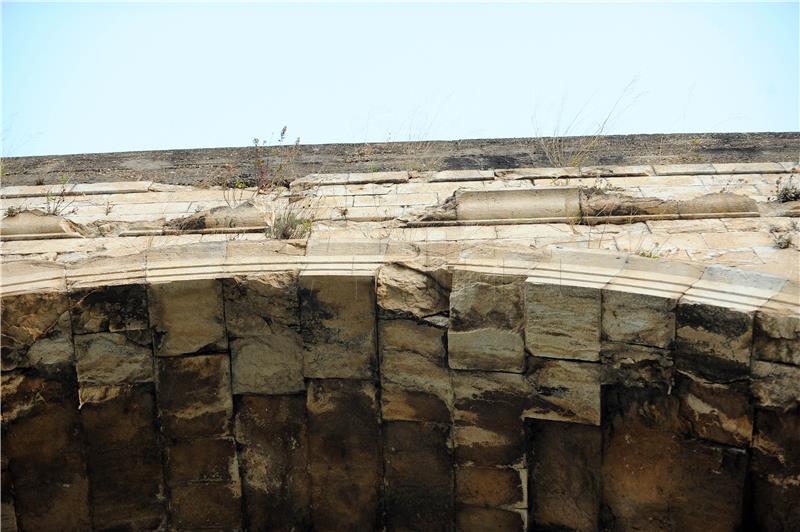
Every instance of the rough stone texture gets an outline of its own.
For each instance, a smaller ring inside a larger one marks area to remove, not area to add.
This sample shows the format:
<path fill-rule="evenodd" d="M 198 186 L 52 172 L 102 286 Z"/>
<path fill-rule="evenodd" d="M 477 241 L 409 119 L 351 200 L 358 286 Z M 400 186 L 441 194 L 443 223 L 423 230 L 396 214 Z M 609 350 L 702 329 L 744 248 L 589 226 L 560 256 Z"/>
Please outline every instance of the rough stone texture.
<path fill-rule="evenodd" d="M 450 424 L 452 403 L 452 385 L 447 366 L 444 340 L 445 334 L 443 330 L 427 325 L 408 320 L 379 320 L 379 344 L 381 364 L 381 411 L 383 420 L 430 421 Z"/>
<path fill-rule="evenodd" d="M 211 482 L 181 484 L 171 488 L 171 511 L 173 525 L 179 530 L 197 530 L 201 529 L 234 530 L 241 528 L 241 499 L 240 485 L 235 483 Z"/>
<path fill-rule="evenodd" d="M 154 387 L 150 384 L 117 389 L 115 394 L 110 394 L 101 401 L 83 404 L 80 411 L 87 449 L 86 455 L 88 474 L 91 485 L 91 510 L 94 528 L 103 530 L 118 529 L 142 530 L 158 528 L 166 519 L 161 450 L 158 439 Z"/>
<path fill-rule="evenodd" d="M 610 342 L 603 342 L 601 350 L 602 373 L 601 380 L 603 384 L 617 384 L 629 387 L 653 387 L 660 386 L 666 389 L 672 384 L 674 363 L 671 351 L 652 347 Z"/>
<path fill-rule="evenodd" d="M 482 467 L 460 466 L 455 469 L 456 495 L 456 501 L 460 504 L 472 506 L 502 508 L 527 508 L 527 470 L 508 467 Z"/>
<path fill-rule="evenodd" d="M 602 489 L 604 509 L 601 516 L 601 528 L 629 530 L 710 530 L 730 531 L 740 529 L 741 522 L 747 455 L 744 451 L 681 437 L 687 431 L 678 414 L 679 406 L 676 398 L 665 396 L 662 392 L 618 387 L 607 390 L 604 416 L 609 422 L 604 428 L 603 473 Z"/>
<path fill-rule="evenodd" d="M 148 285 L 150 317 L 150 323 L 154 333 L 155 352 L 157 356 L 169 356 L 207 352 L 218 352 L 227 349 L 221 288 L 220 282 L 216 280 L 195 280 Z"/>
<path fill-rule="evenodd" d="M 523 337 L 522 289 L 524 278 L 520 277 L 486 274 L 457 269 L 453 275 L 453 286 L 450 296 L 450 327 L 448 331 L 448 360 L 451 368 L 522 373 L 525 367 L 525 355 Z"/>
<path fill-rule="evenodd" d="M 103 394 L 102 388 L 116 385 L 150 383 L 154 382 L 152 342 L 149 330 L 121 333 L 96 333 L 75 336 L 75 359 L 81 402 L 89 401 L 93 394 Z"/>
<path fill-rule="evenodd" d="M 764 410 L 759 410 L 756 414 L 752 456 L 750 464 L 750 486 L 752 507 L 745 510 L 745 514 L 749 519 L 748 528 L 754 530 L 800 530 L 800 507 L 797 503 L 800 498 L 800 485 L 798 481 L 800 474 L 800 412 L 796 411 L 788 414 Z"/>
<path fill-rule="evenodd" d="M 601 483 L 602 437 L 601 428 L 577 424 L 547 421 L 534 421 L 531 430 L 531 470 L 530 489 L 531 525 L 534 530 L 570 530 L 590 532 L 598 530 L 601 499 Z"/>
<path fill-rule="evenodd" d="M 302 530 L 310 527 L 310 482 L 308 474 L 308 444 L 306 422 L 306 398 L 302 395 L 287 396 L 242 396 L 237 398 L 235 430 L 236 439 L 239 445 L 244 503 L 244 523 L 249 530 Z"/>
<path fill-rule="evenodd" d="M 34 368 L 43 369 L 69 365 L 73 358 L 73 352 L 67 296 L 60 293 L 38 293 L 3 298 L 2 310 L 2 371 L 18 368 Z"/>
<path fill-rule="evenodd" d="M 418 318 L 422 318 L 439 314 L 446 312 L 449 308 L 448 297 L 448 289 L 429 272 L 425 272 L 402 264 L 386 264 L 379 269 L 377 279 L 377 302 L 381 310 L 402 315 L 409 314 Z"/>
<path fill-rule="evenodd" d="M 14 505 L 13 484 L 8 466 L 8 461 L 4 455 L 2 461 L 2 467 L 0 481 L 3 487 L 0 493 L 0 532 L 17 532 L 18 528 Z"/>
<path fill-rule="evenodd" d="M 72 291 L 69 295 L 71 307 L 72 324 L 73 334 L 78 334 L 140 330 L 148 328 L 148 314 L 147 291 L 145 285 L 137 284 L 110 286 L 98 288 L 88 288 Z"/>
<path fill-rule="evenodd" d="M 375 301 L 374 278 L 370 276 L 331 277 L 326 276 L 301 275 L 300 280 L 300 320 L 305 349 L 304 366 L 304 376 L 312 378 L 371 378 L 377 367 L 375 324 Z"/>
<path fill-rule="evenodd" d="M 800 407 L 800 367 L 768 362 L 755 361 L 752 366 L 751 390 L 757 404 L 762 407 L 780 409 L 786 411 Z"/>
<path fill-rule="evenodd" d="M 311 502 L 312 517 L 315 527 L 322 530 L 369 530 L 376 527 L 380 519 L 381 447 L 378 407 L 375 386 L 368 382 L 341 380 L 312 380 L 309 388 L 307 398 L 309 452 L 309 469 L 312 487 Z"/>
<path fill-rule="evenodd" d="M 525 283 L 525 339 L 527 348 L 534 356 L 541 357 L 590 361 L 598 361 L 600 349 L 601 303 L 601 291 L 597 289 L 577 286 Z"/>
<path fill-rule="evenodd" d="M 187 438 L 229 435 L 232 412 L 229 359 L 227 355 L 199 355 L 190 357 L 162 358 L 157 360 L 158 381 L 158 399 L 163 433 L 170 438 Z"/>
<path fill-rule="evenodd" d="M 676 300 L 637 293 L 606 289 L 602 295 L 602 331 L 604 338 L 610 341 L 664 348 L 670 347 L 675 337 L 675 312 Z"/>
<path fill-rule="evenodd" d="M 453 530 L 453 459 L 449 441 L 449 429 L 447 425 L 398 421 L 392 421 L 384 424 L 384 480 L 385 484 L 384 499 L 387 530 Z"/>
<path fill-rule="evenodd" d="M 532 391 L 531 403 L 525 412 L 525 416 L 531 418 L 599 425 L 601 415 L 600 402 L 600 365 L 593 363 L 546 359 L 534 357 L 531 362 L 528 378 Z"/>
<path fill-rule="evenodd" d="M 756 359 L 800 366 L 800 316 L 783 316 L 757 312 L 755 320 L 753 354 Z"/>
<path fill-rule="evenodd" d="M 456 512 L 456 529 L 465 532 L 481 532 L 489 530 L 493 530 L 507 532 L 522 531 L 526 530 L 526 512 L 523 510 L 507 510 L 495 508 L 487 508 L 467 506 L 460 506 Z"/>
<path fill-rule="evenodd" d="M 711 381 L 725 381 L 746 376 L 749 371 L 753 330 L 753 312 L 745 312 L 712 305 L 680 302 L 677 307 L 677 324 L 675 354 L 676 367 L 693 372 Z"/>
<path fill-rule="evenodd" d="M 2 449 L 4 458 L 9 461 L 9 469 L 14 487 L 14 502 L 19 530 L 86 530 L 91 528 L 89 497 L 89 487 L 80 439 L 75 437 L 80 431 L 76 382 L 65 379 L 48 379 L 29 376 L 3 374 L 3 435 Z"/>

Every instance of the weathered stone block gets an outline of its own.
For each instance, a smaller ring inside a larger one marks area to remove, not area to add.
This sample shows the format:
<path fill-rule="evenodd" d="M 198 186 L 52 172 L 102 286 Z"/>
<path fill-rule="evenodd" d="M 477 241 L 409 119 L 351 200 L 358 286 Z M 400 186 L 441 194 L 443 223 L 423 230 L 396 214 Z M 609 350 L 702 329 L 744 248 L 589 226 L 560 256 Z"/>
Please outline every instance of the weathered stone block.
<path fill-rule="evenodd" d="M 381 448 L 376 390 L 372 383 L 361 381 L 335 380 L 316 380 L 311 382 L 307 396 L 309 452 L 309 467 L 312 489 L 312 520 L 317 529 L 349 529 L 366 530 L 377 526 L 379 515 L 379 500 L 381 477 Z"/>
<path fill-rule="evenodd" d="M 453 372 L 452 378 L 454 389 L 454 438 L 456 463 L 487 466 L 508 465 L 525 465 L 525 442 L 522 417 L 529 403 L 531 389 L 522 375 L 505 373 Z"/>
<path fill-rule="evenodd" d="M 518 509 L 527 508 L 527 470 L 508 467 L 480 467 L 460 466 L 455 469 L 456 497 L 456 503 L 473 506 Z"/>
<path fill-rule="evenodd" d="M 184 438 L 222 436 L 230 434 L 230 422 L 232 415 L 232 397 L 231 393 L 229 360 L 227 355 L 199 355 L 190 357 L 157 359 L 158 383 L 158 402 L 161 413 L 162 430 L 168 438 Z"/>
<path fill-rule="evenodd" d="M 4 455 L 2 458 L 2 467 L 0 481 L 0 485 L 4 486 L 0 494 L 0 532 L 18 532 L 18 527 L 14 505 L 13 488 L 13 483 L 10 472 L 8 468 L 8 460 Z"/>
<path fill-rule="evenodd" d="M 660 386 L 666 389 L 670 386 L 673 380 L 674 364 L 671 351 L 659 348 L 622 343 L 608 342 L 603 342 L 601 353 L 601 383 L 606 384 L 613 384 L 631 387 L 647 387 Z"/>
<path fill-rule="evenodd" d="M 299 295 L 298 274 L 294 271 L 276 272 L 255 277 L 226 279 L 222 281 L 225 305 L 225 314 L 228 334 L 232 337 L 240 338 L 269 336 L 275 333 L 276 327 L 284 327 L 295 328 L 299 327 Z"/>
<path fill-rule="evenodd" d="M 137 284 L 130 284 L 81 289 L 70 293 L 71 312 L 73 333 L 77 335 L 91 333 L 130 331 L 148 329 L 148 315 L 147 292 L 145 285 Z"/>
<path fill-rule="evenodd" d="M 770 314 L 758 312 L 755 318 L 754 339 L 753 352 L 756 359 L 800 366 L 800 317 Z"/>
<path fill-rule="evenodd" d="M 288 328 L 273 335 L 256 338 L 241 338 L 231 340 L 231 364 L 233 393 L 284 394 L 297 392 L 305 390 L 305 383 L 303 373 L 303 352 L 302 339 L 298 333 Z"/>
<path fill-rule="evenodd" d="M 541 357 L 590 361 L 598 361 L 600 352 L 601 308 L 601 291 L 595 288 L 550 284 L 542 284 L 527 282 L 525 286 L 525 341 L 527 348 L 534 356 Z"/>
<path fill-rule="evenodd" d="M 600 427 L 549 421 L 534 421 L 531 430 L 531 468 L 530 499 L 532 527 L 536 530 L 570 530 L 590 532 L 598 530 L 601 496 L 602 433 Z"/>
<path fill-rule="evenodd" d="M 237 483 L 215 482 L 202 482 L 177 485 L 171 488 L 171 503 L 170 507 L 173 526 L 180 530 L 218 529 L 225 530 L 236 530 L 242 527 L 241 508 L 241 486 Z"/>
<path fill-rule="evenodd" d="M 235 441 L 231 438 L 195 438 L 190 440 L 176 441 L 167 444 L 165 448 L 169 473 L 169 479 L 172 484 L 176 484 L 188 482 L 237 482 L 239 478 L 236 445 Z"/>
<path fill-rule="evenodd" d="M 80 434 L 76 385 L 72 382 L 11 374 L 3 374 L 3 396 L 3 457 L 9 461 L 9 468 L 14 487 L 16 516 L 20 530 L 87 530 L 91 528 L 89 501 L 89 487 L 80 439 L 74 435 Z"/>
<path fill-rule="evenodd" d="M 747 383 L 743 382 L 735 382 L 727 384 L 717 384 L 706 381 L 689 373 L 678 372 L 676 378 L 675 393 L 680 399 L 680 414 L 689 424 L 691 434 L 702 439 L 728 445 L 746 448 L 750 443 L 753 426 L 753 410 Z"/>
<path fill-rule="evenodd" d="M 753 327 L 753 313 L 733 309 L 698 303 L 679 302 L 677 306 L 675 356 L 676 368 L 690 371 L 711 381 L 720 382 L 743 377 L 749 373 Z"/>
<path fill-rule="evenodd" d="M 241 396 L 236 398 L 236 413 L 235 434 L 239 449 L 239 459 L 241 464 L 245 519 L 252 530 L 304 530 L 310 528 L 310 480 L 308 474 L 308 447 L 306 423 L 306 397 L 302 395 L 287 396 Z"/>
<path fill-rule="evenodd" d="M 129 385 L 154 382 L 152 343 L 149 330 L 124 333 L 98 333 L 74 336 L 77 375 L 82 398 L 92 394 L 87 389 L 125 384 Z"/>
<path fill-rule="evenodd" d="M 384 469 L 386 526 L 388 530 L 453 530 L 453 459 L 449 444 L 449 431 L 446 425 L 402 421 L 385 423 L 384 428 Z"/>
<path fill-rule="evenodd" d="M 126 387 L 115 387 L 112 393 L 106 393 L 103 401 L 84 403 L 80 409 L 85 438 L 88 475 L 91 483 L 91 508 L 94 527 L 103 530 L 128 528 L 134 530 L 157 529 L 166 519 L 161 452 L 158 439 L 154 390 L 151 384 Z"/>
<path fill-rule="evenodd" d="M 507 510 L 496 508 L 486 508 L 466 506 L 460 506 L 456 512 L 456 529 L 462 532 L 484 532 L 488 530 L 507 532 L 524 531 L 527 527 L 526 510 Z"/>
<path fill-rule="evenodd" d="M 386 420 L 428 421 L 450 423 L 451 417 L 450 411 L 452 404 L 452 386 L 446 360 L 443 330 L 408 320 L 379 320 L 379 347 L 381 355 L 382 418 Z"/>
<path fill-rule="evenodd" d="M 36 368 L 42 370 L 51 370 L 70 365 L 73 359 L 73 350 L 67 296 L 62 293 L 34 293 L 3 298 L 1 311 L 2 317 L 2 371 L 18 368 Z"/>
<path fill-rule="evenodd" d="M 216 279 L 202 280 L 180 281 L 161 284 L 152 284 L 148 286 L 150 321 L 154 334 L 155 352 L 157 356 L 171 356 L 185 354 L 216 352 L 228 349 L 225 329 L 221 285 Z"/>
<path fill-rule="evenodd" d="M 637 293 L 608 289 L 604 289 L 602 293 L 602 330 L 604 338 L 614 342 L 621 342 L 663 348 L 670 348 L 675 336 L 675 312 L 676 300 L 672 299 Z"/>
<path fill-rule="evenodd" d="M 352 276 L 300 275 L 301 297 L 301 330 L 305 344 L 304 373 L 307 378 L 371 378 L 377 367 L 374 278 L 370 276 Z"/>
<path fill-rule="evenodd" d="M 740 529 L 747 457 L 746 451 L 681 437 L 688 429 L 678 414 L 679 406 L 677 398 L 665 395 L 660 391 L 625 388 L 606 388 L 604 417 L 610 422 L 604 428 L 603 475 L 603 510 L 600 527 L 629 530 L 735 530 Z"/>
<path fill-rule="evenodd" d="M 561 360 L 551 360 L 534 357 L 531 362 L 527 378 L 533 391 L 529 406 L 523 415 L 529 418 L 599 425 L 601 417 L 601 400 L 600 378 L 601 368 L 599 364 Z"/>
<path fill-rule="evenodd" d="M 401 315 L 410 315 L 419 318 L 423 318 L 446 312 L 449 307 L 448 299 L 449 291 L 432 273 L 419 270 L 400 264 L 386 264 L 379 269 L 377 277 L 377 304 L 382 310 Z"/>
<path fill-rule="evenodd" d="M 798 406 L 800 402 L 800 367 L 768 362 L 756 361 L 752 364 L 751 389 L 758 405 L 764 408 L 781 409 L 787 411 Z"/>
<path fill-rule="evenodd" d="M 524 369 L 525 361 L 524 343 L 522 337 L 523 322 L 522 293 L 523 277 L 488 274 L 457 269 L 453 275 L 453 287 L 450 297 L 450 327 L 448 331 L 448 360 L 451 368 L 477 370 L 502 371 L 521 373 Z"/>

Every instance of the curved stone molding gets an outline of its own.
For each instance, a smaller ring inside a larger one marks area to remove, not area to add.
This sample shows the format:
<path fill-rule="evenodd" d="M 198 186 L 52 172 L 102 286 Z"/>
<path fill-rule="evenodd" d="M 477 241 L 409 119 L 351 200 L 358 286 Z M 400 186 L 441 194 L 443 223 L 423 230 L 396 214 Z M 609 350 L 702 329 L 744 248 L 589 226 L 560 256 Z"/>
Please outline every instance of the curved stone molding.
<path fill-rule="evenodd" d="M 0 223 L 0 238 L 7 241 L 16 240 L 25 240 L 71 238 L 82 238 L 80 228 L 75 224 L 60 216 L 52 215 L 39 210 L 22 211 L 12 216 L 5 216 Z"/>

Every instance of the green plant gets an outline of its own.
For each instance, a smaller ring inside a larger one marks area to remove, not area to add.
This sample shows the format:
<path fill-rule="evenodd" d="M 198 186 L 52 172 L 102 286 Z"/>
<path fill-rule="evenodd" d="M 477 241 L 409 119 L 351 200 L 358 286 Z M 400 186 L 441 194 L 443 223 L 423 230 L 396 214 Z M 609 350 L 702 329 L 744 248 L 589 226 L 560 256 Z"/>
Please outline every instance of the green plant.
<path fill-rule="evenodd" d="M 54 187 L 51 187 L 46 194 L 46 203 L 44 208 L 44 212 L 49 215 L 59 216 L 76 212 L 76 208 L 70 208 L 75 200 L 69 200 L 67 195 L 69 182 L 68 178 L 61 178 L 59 181 L 61 189 L 54 193 Z"/>
<path fill-rule="evenodd" d="M 259 191 L 268 191 L 280 187 L 287 187 L 296 173 L 296 165 L 300 155 L 300 140 L 299 136 L 291 146 L 284 145 L 288 126 L 284 126 L 280 132 L 277 145 L 268 148 L 265 141 L 261 141 L 257 138 L 253 138 L 253 161 L 256 173 L 256 184 Z"/>
<path fill-rule="evenodd" d="M 233 171 L 230 165 L 225 165 L 226 176 L 222 184 L 222 192 L 223 198 L 229 208 L 235 208 L 242 204 L 253 199 L 258 194 L 258 189 L 253 188 L 248 190 L 246 182 L 242 178 L 237 176 L 233 176 Z"/>
<path fill-rule="evenodd" d="M 784 249 L 789 248 L 792 244 L 793 240 L 793 236 L 791 232 L 782 229 L 774 225 L 770 226 L 769 233 L 773 240 L 775 247 L 779 249 Z M 796 228 L 795 223 L 791 227 Z"/>
<path fill-rule="evenodd" d="M 265 233 L 268 238 L 279 239 L 298 239 L 303 238 L 311 232 L 312 222 L 309 212 L 305 209 L 294 207 L 291 203 L 285 207 L 278 207 L 269 212 L 267 216 L 267 227 Z"/>
<path fill-rule="evenodd" d="M 21 212 L 23 211 L 18 207 L 12 206 L 11 206 L 6 209 L 6 217 L 11 217 L 15 216 Z"/>
<path fill-rule="evenodd" d="M 774 200 L 782 203 L 800 200 L 800 186 L 796 185 L 793 180 L 795 174 L 791 174 L 785 181 L 783 177 L 779 177 L 776 182 L 776 191 Z"/>

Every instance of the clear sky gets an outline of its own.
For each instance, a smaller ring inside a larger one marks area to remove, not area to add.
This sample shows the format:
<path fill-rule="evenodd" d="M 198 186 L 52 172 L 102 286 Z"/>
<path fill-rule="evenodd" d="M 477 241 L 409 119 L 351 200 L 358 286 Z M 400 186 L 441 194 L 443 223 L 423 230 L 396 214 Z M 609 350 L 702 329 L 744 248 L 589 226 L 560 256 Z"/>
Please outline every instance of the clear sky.
<path fill-rule="evenodd" d="M 282 126 L 288 126 L 287 138 L 307 143 L 507 137 L 552 133 L 591 134 L 613 109 L 606 133 L 798 131 L 800 13 L 797 1 L 784 3 L 462 4 L 102 4 L 2 3 L 2 137 L 5 156 L 246 145 L 255 137 L 274 140 Z"/>

